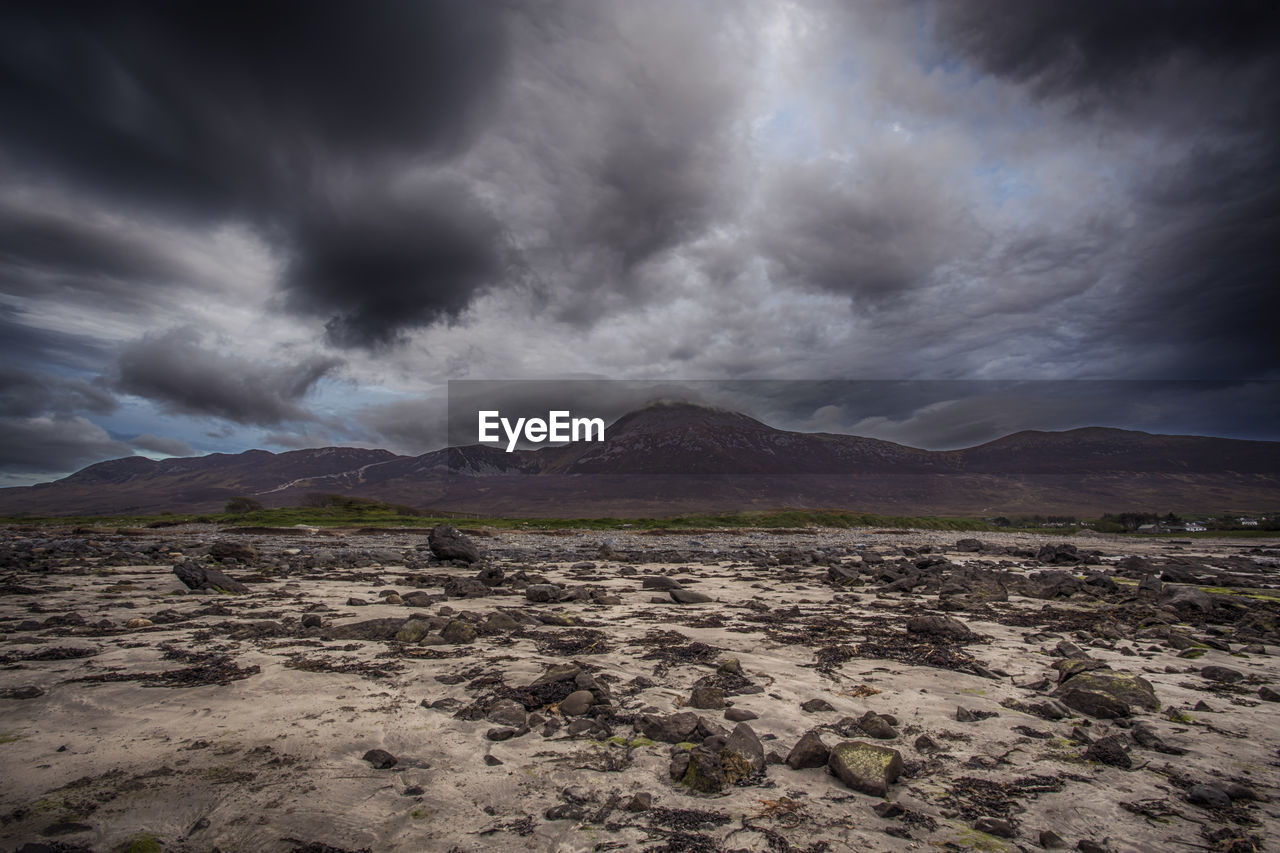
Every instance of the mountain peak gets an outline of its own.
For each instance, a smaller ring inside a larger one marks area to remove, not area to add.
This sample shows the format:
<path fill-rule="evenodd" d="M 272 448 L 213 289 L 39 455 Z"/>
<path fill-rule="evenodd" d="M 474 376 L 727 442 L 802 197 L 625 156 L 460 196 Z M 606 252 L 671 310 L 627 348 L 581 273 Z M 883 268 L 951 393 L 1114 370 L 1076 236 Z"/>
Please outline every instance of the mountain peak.
<path fill-rule="evenodd" d="M 610 426 L 607 435 L 611 438 L 621 435 L 639 432 L 653 432 L 687 428 L 723 428 L 727 427 L 765 429 L 771 429 L 759 421 L 737 412 L 682 400 L 664 400 L 651 402 L 622 416 Z"/>

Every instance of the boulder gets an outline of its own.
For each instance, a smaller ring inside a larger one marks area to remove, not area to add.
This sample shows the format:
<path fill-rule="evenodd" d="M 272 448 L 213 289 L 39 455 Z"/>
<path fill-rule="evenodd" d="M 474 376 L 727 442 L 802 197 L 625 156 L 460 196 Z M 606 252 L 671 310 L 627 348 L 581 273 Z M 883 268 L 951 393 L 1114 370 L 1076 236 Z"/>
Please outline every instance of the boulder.
<path fill-rule="evenodd" d="M 491 594 L 490 588 L 475 578 L 450 578 L 443 586 L 444 594 L 451 598 L 475 598 L 487 596 Z"/>
<path fill-rule="evenodd" d="M 428 545 L 432 554 L 439 560 L 456 560 L 468 563 L 474 563 L 480 560 L 479 550 L 475 543 L 450 525 L 442 524 L 431 529 L 428 538 Z"/>
<path fill-rule="evenodd" d="M 460 645 L 474 642 L 477 637 L 477 632 L 474 626 L 462 619 L 453 619 L 441 630 L 441 636 L 447 643 Z"/>
<path fill-rule="evenodd" d="M 1065 680 L 1052 695 L 1068 707 L 1095 718 L 1108 719 L 1128 717 L 1134 705 L 1153 711 L 1159 710 L 1160 704 L 1149 681 L 1137 676 L 1105 669 L 1098 669 L 1078 673 Z"/>
<path fill-rule="evenodd" d="M 850 788 L 868 795 L 882 797 L 886 795 L 889 787 L 903 772 L 904 766 L 900 753 L 894 749 L 857 741 L 846 741 L 836 745 L 830 751 L 827 764 L 829 771 Z"/>
<path fill-rule="evenodd" d="M 725 708 L 725 695 L 723 690 L 715 687 L 699 686 L 692 689 L 689 707 L 700 709 L 718 710 Z"/>
<path fill-rule="evenodd" d="M 794 770 L 825 766 L 829 757 L 830 750 L 822 741 L 816 731 L 810 730 L 804 734 L 792 749 L 785 759 L 787 765 Z"/>
<path fill-rule="evenodd" d="M 526 599 L 531 602 L 546 603 L 554 603 L 560 601 L 563 594 L 563 589 L 555 584 L 532 584 L 525 588 Z"/>
<path fill-rule="evenodd" d="M 249 563 L 257 559 L 259 553 L 251 544 L 242 542 L 231 542 L 221 541 L 209 546 L 208 553 L 211 558 L 221 561 L 234 560 L 245 563 Z"/>
<path fill-rule="evenodd" d="M 596 700 L 590 690 L 576 690 L 560 702 L 560 711 L 567 716 L 580 716 L 586 714 Z"/>
<path fill-rule="evenodd" d="M 218 569 L 188 560 L 173 566 L 172 572 L 189 588 L 195 590 L 213 590 L 219 592 L 241 594 L 249 592 L 249 588 L 242 583 L 233 579 Z"/>
<path fill-rule="evenodd" d="M 683 588 L 678 580 L 664 575 L 652 575 L 642 578 L 642 589 L 657 590 L 670 590 Z"/>
<path fill-rule="evenodd" d="M 518 729 L 526 725 L 528 720 L 528 715 L 524 707 L 520 703 L 510 699 L 499 699 L 490 706 L 486 718 L 489 722 Z"/>
<path fill-rule="evenodd" d="M 948 616 L 926 615 L 909 618 L 907 625 L 907 631 L 912 634 L 940 637 L 961 642 L 971 642 L 977 640 L 978 636 L 959 620 Z"/>
<path fill-rule="evenodd" d="M 700 718 L 690 711 L 665 716 L 652 714 L 645 714 L 636 719 L 633 725 L 639 733 L 652 740 L 669 743 L 679 743 L 688 741 L 698 727 Z"/>
<path fill-rule="evenodd" d="M 672 600 L 680 604 L 686 604 L 705 603 L 713 601 L 711 597 L 703 593 L 691 590 L 679 588 L 669 590 L 669 594 Z"/>
<path fill-rule="evenodd" d="M 329 636 L 335 639 L 389 640 L 394 638 L 404 624 L 406 620 L 398 618 L 381 618 L 335 626 L 329 632 Z"/>

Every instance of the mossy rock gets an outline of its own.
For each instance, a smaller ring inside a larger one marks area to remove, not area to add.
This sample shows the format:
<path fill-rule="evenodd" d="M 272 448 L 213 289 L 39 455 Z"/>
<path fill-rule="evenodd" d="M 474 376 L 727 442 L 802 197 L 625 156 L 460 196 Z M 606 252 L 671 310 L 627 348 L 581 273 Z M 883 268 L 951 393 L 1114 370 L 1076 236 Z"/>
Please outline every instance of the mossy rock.
<path fill-rule="evenodd" d="M 904 769 L 901 753 L 894 749 L 858 741 L 845 741 L 831 748 L 827 764 L 829 771 L 852 789 L 874 796 L 886 796 L 889 786 L 900 776 Z"/>
<path fill-rule="evenodd" d="M 1070 708 L 1096 718 L 1109 719 L 1129 716 L 1132 705 L 1158 712 L 1160 705 L 1151 683 L 1138 676 L 1104 669 L 1080 673 L 1066 680 L 1053 695 Z"/>
<path fill-rule="evenodd" d="M 115 848 L 115 853 L 162 853 L 164 848 L 159 838 L 154 835 L 145 833 L 136 835 Z"/>
<path fill-rule="evenodd" d="M 416 619 L 409 619 L 394 636 L 395 641 L 407 643 L 417 643 L 423 639 L 431 630 L 431 626 L 427 622 Z"/>

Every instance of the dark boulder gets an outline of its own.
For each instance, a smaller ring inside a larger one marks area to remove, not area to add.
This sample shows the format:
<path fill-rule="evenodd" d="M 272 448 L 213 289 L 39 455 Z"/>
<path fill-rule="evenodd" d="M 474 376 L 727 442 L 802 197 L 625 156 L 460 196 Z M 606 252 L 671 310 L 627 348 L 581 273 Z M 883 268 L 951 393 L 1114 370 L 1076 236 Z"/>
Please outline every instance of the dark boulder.
<path fill-rule="evenodd" d="M 214 590 L 218 592 L 242 594 L 249 592 L 249 588 L 242 583 L 233 579 L 218 569 L 207 566 L 189 560 L 173 566 L 173 573 L 189 588 L 195 590 Z"/>
<path fill-rule="evenodd" d="M 480 560 L 479 550 L 472 540 L 467 537 L 450 525 L 442 524 L 431 529 L 428 538 L 428 545 L 432 554 L 439 560 L 456 560 L 468 563 L 474 563 Z"/>

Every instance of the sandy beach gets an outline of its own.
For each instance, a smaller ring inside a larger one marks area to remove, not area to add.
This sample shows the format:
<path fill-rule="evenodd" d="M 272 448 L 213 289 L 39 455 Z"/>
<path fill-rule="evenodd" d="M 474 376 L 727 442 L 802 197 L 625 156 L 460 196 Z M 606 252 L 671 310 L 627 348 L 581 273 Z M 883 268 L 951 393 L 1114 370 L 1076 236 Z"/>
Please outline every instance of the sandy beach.
<path fill-rule="evenodd" d="M 855 530 L 677 532 L 469 531 L 483 557 L 475 564 L 433 557 L 424 532 L 288 530 L 241 533 L 194 525 L 143 531 L 8 528 L 0 542 L 0 844 L 6 849 L 79 851 L 634 850 L 846 851 L 1067 849 L 1129 851 L 1274 849 L 1280 818 L 1280 692 L 1279 541 L 1214 540 Z M 189 589 L 173 568 L 216 569 L 245 592 Z M 882 778 L 848 780 L 835 765 L 852 754 L 885 755 Z"/>

